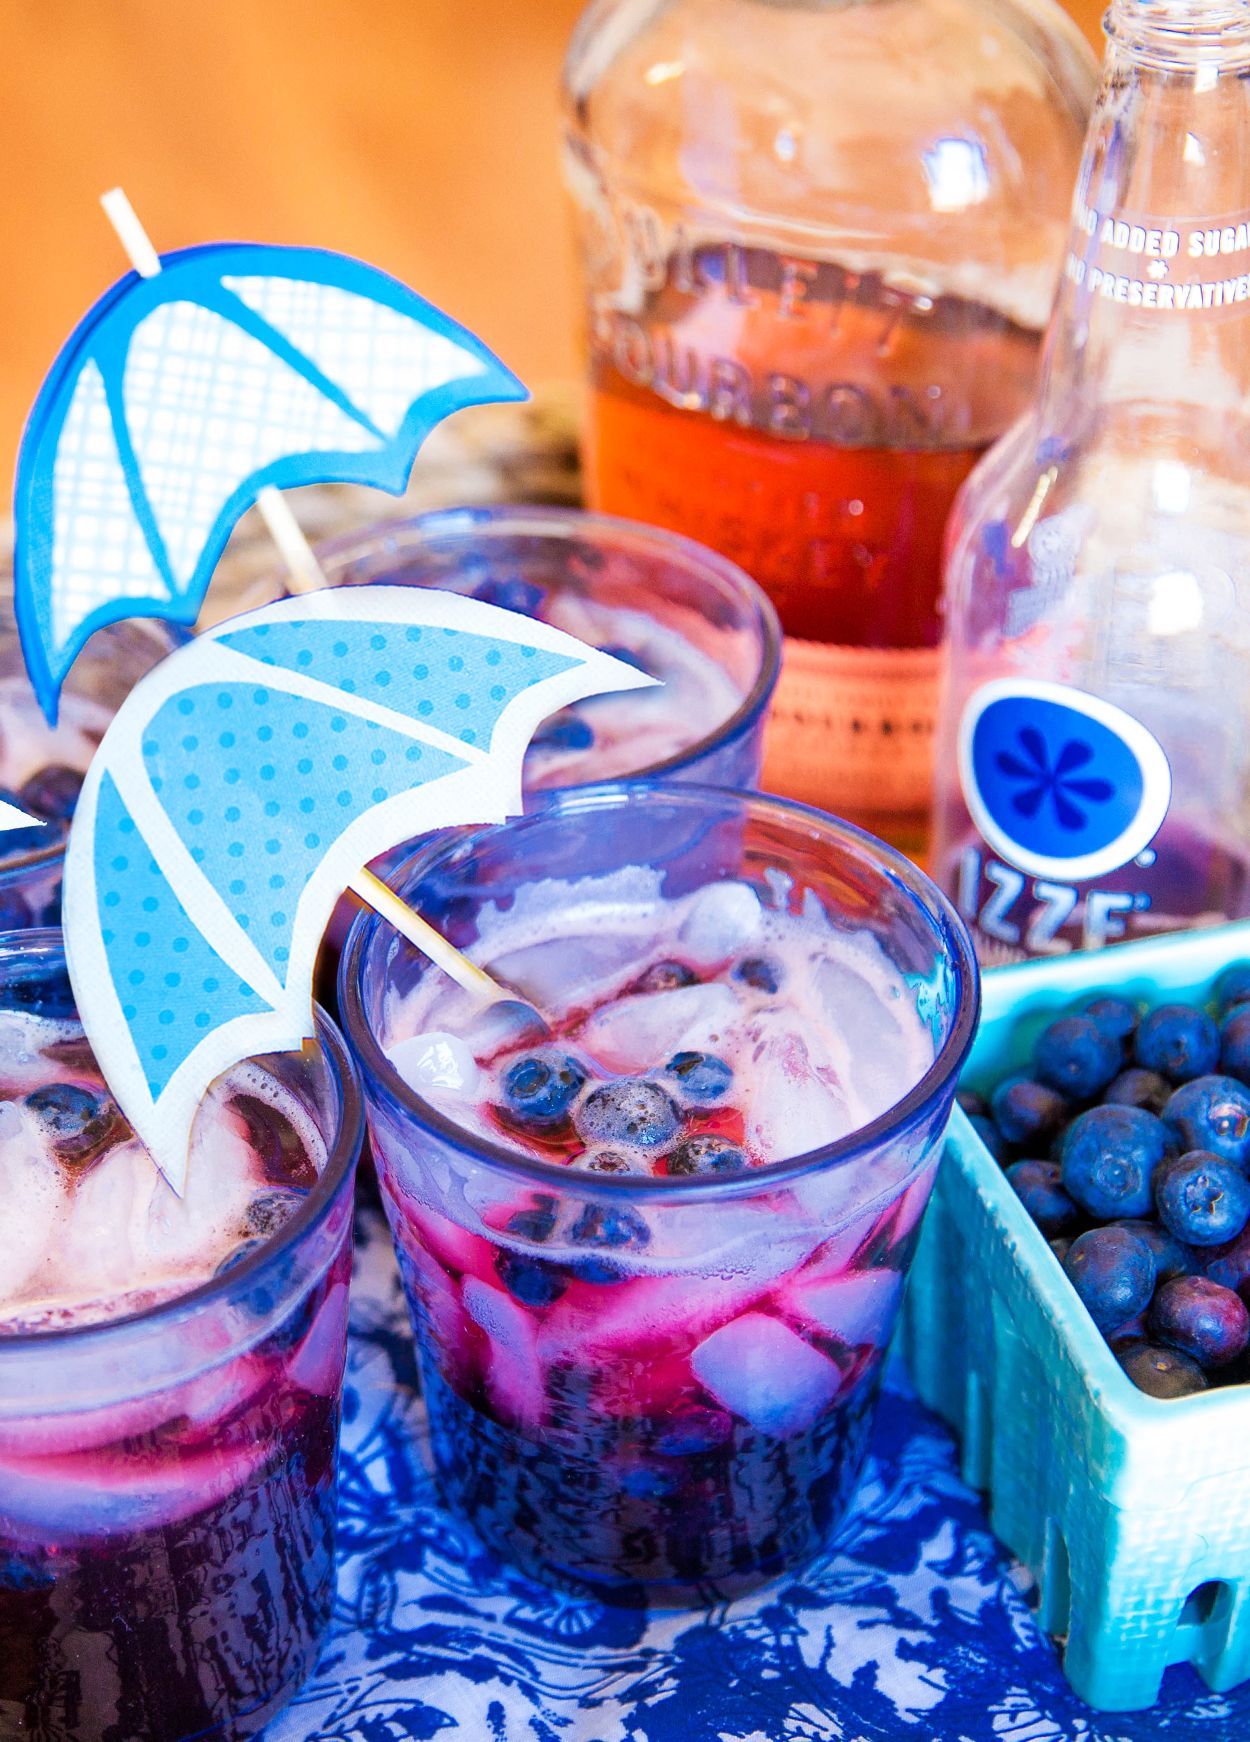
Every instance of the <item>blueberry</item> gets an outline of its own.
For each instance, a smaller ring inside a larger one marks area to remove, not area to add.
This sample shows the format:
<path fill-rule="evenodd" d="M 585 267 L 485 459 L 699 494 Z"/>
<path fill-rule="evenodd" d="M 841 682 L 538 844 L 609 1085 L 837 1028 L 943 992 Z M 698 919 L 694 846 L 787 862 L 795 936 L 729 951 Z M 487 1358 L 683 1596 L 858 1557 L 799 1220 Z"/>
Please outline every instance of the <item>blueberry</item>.
<path fill-rule="evenodd" d="M 1181 1240 L 1198 1247 L 1218 1246 L 1236 1238 L 1250 1217 L 1250 1181 L 1234 1164 L 1209 1151 L 1193 1150 L 1166 1162 L 1155 1172 L 1154 1193 L 1157 1214 L 1166 1227 Z"/>
<path fill-rule="evenodd" d="M 591 1247 L 605 1253 L 622 1249 L 640 1250 L 650 1242 L 650 1230 L 640 1214 L 624 1206 L 586 1205 L 569 1228 L 569 1240 L 574 1245 Z M 601 1257 L 588 1257 L 575 1262 L 570 1269 L 582 1280 L 594 1283 L 609 1283 L 623 1280 L 627 1273 L 609 1259 Z"/>
<path fill-rule="evenodd" d="M 698 1051 L 684 1051 L 672 1056 L 662 1073 L 673 1080 L 686 1100 L 697 1105 L 709 1105 L 722 1099 L 733 1080 L 733 1072 L 730 1066 L 718 1056 Z"/>
<path fill-rule="evenodd" d="M 970 1124 L 993 1158 L 1002 1164 L 1007 1158 L 1008 1148 L 994 1121 L 987 1115 L 973 1113 L 968 1116 Z"/>
<path fill-rule="evenodd" d="M 715 1175 L 724 1176 L 737 1174 L 745 1170 L 749 1164 L 745 1150 L 727 1138 L 709 1133 L 699 1133 L 688 1137 L 675 1147 L 667 1158 L 666 1166 L 669 1176 Z"/>
<path fill-rule="evenodd" d="M 1073 1243 L 1072 1237 L 1064 1236 L 1059 1236 L 1049 1239 L 1048 1246 L 1062 1265 Z"/>
<path fill-rule="evenodd" d="M 504 609 L 524 614 L 533 614 L 543 602 L 546 592 L 542 586 L 519 575 L 490 576 L 474 588 L 473 597 Z"/>
<path fill-rule="evenodd" d="M 1044 1147 L 1046 1143 L 1063 1125 L 1071 1110 L 1068 1101 L 1053 1088 L 1025 1077 L 1011 1077 L 999 1084 L 991 1097 L 991 1113 L 998 1129 L 1009 1143 Z"/>
<path fill-rule="evenodd" d="M 56 1582 L 54 1573 L 47 1567 L 34 1564 L 15 1553 L 0 1558 L 0 1591 L 20 1591 L 29 1593 L 39 1590 L 50 1590 Z"/>
<path fill-rule="evenodd" d="M 19 889 L 0 886 L 0 932 L 25 930 L 35 922 L 29 904 Z M 7 856 L 9 849 L 8 844 L 14 831 L 10 831 L 8 835 L 0 835 L 0 861 Z"/>
<path fill-rule="evenodd" d="M 650 1230 L 641 1215 L 626 1206 L 589 1204 L 583 1208 L 570 1228 L 569 1237 L 573 1244 L 603 1248 L 644 1247 L 650 1242 Z"/>
<path fill-rule="evenodd" d="M 1159 1071 L 1178 1083 L 1186 1082 L 1214 1071 L 1219 1059 L 1220 1041 L 1219 1032 L 1211 1018 L 1202 1011 L 1183 1004 L 1171 1004 L 1158 1007 L 1143 1018 L 1137 1030 L 1134 1047 L 1136 1062 L 1143 1067 Z"/>
<path fill-rule="evenodd" d="M 1245 1084 L 1250 1082 L 1250 1002 L 1233 1006 L 1220 1023 L 1220 1070 Z"/>
<path fill-rule="evenodd" d="M 1216 982 L 1215 995 L 1218 1006 L 1223 1015 L 1239 1004 L 1250 1003 L 1250 963 L 1241 963 L 1226 969 Z"/>
<path fill-rule="evenodd" d="M 1132 1065 L 1117 1075 L 1103 1092 L 1102 1099 L 1105 1104 L 1137 1107 L 1159 1116 L 1173 1092 L 1173 1085 L 1163 1074 Z"/>
<path fill-rule="evenodd" d="M 1160 1119 L 1142 1109 L 1102 1104 L 1077 1116 L 1065 1132 L 1058 1150 L 1063 1184 L 1069 1195 L 1096 1220 L 1106 1221 L 1120 1217 L 1143 1217 L 1150 1213 L 1153 1202 L 1151 1182 L 1153 1172 L 1170 1150 L 1168 1131 Z"/>
<path fill-rule="evenodd" d="M 1063 1268 L 1099 1329 L 1107 1332 L 1117 1328 L 1145 1309 L 1156 1285 L 1154 1258 L 1145 1242 L 1120 1227 L 1110 1226 L 1090 1230 L 1074 1240 L 1063 1261 Z"/>
<path fill-rule="evenodd" d="M 1202 1268 L 1208 1277 L 1225 1287 L 1241 1292 L 1250 1282 L 1250 1226 L 1233 1240 L 1218 1247 L 1204 1249 L 1205 1265 L 1193 1265 L 1190 1269 Z"/>
<path fill-rule="evenodd" d="M 557 1128 L 565 1121 L 586 1080 L 586 1073 L 578 1061 L 566 1054 L 551 1051 L 526 1055 L 511 1064 L 504 1075 L 502 1087 L 506 1112 L 519 1123 L 540 1130 Z"/>
<path fill-rule="evenodd" d="M 956 1102 L 966 1115 L 970 1117 L 976 1116 L 985 1117 L 989 1112 L 989 1105 L 983 1096 L 973 1090 L 961 1088 L 956 1092 Z"/>
<path fill-rule="evenodd" d="M 98 1158 L 105 1149 L 129 1135 L 130 1128 L 113 1099 L 106 1094 L 97 1095 L 71 1084 L 54 1083 L 35 1090 L 25 1097 L 26 1106 L 38 1116 L 57 1159 L 66 1165 L 84 1166 Z"/>
<path fill-rule="evenodd" d="M 1086 1006 L 1083 1014 L 1095 1023 L 1109 1037 L 1119 1044 L 1123 1054 L 1127 1054 L 1138 1020 L 1138 1014 L 1134 1006 L 1123 998 L 1107 995 L 1096 999 Z"/>
<path fill-rule="evenodd" d="M 1006 1176 L 1029 1215 L 1046 1237 L 1057 1236 L 1072 1229 L 1080 1219 L 1078 1208 L 1061 1184 L 1059 1167 L 1057 1163 L 1039 1160 L 1022 1160 L 1007 1168 Z"/>
<path fill-rule="evenodd" d="M 770 958 L 753 956 L 744 958 L 738 962 L 732 971 L 732 977 L 757 990 L 770 994 L 776 994 L 784 978 L 781 966 Z"/>
<path fill-rule="evenodd" d="M 645 971 L 632 988 L 635 992 L 647 994 L 663 992 L 683 988 L 698 983 L 698 975 L 687 965 L 678 961 L 667 959 L 654 964 Z"/>
<path fill-rule="evenodd" d="M 603 1175 L 625 1175 L 648 1171 L 641 1158 L 636 1156 L 631 1158 L 626 1152 L 606 1148 L 602 1149 L 587 1149 L 571 1159 L 570 1165 L 580 1170 Z"/>
<path fill-rule="evenodd" d="M 575 1120 L 578 1132 L 588 1144 L 626 1144 L 649 1150 L 664 1148 L 678 1134 L 682 1121 L 678 1108 L 662 1087 L 649 1079 L 634 1077 L 603 1084 L 593 1089 L 576 1113 Z"/>
<path fill-rule="evenodd" d="M 250 1094 L 236 1094 L 231 1101 L 232 1110 L 244 1121 L 248 1140 L 258 1159 L 267 1179 L 277 1186 L 308 1189 L 317 1182 L 317 1168 L 306 1148 L 300 1132 L 286 1115 L 266 1100 Z"/>
<path fill-rule="evenodd" d="M 1188 1276 L 1167 1281 L 1157 1292 L 1150 1308 L 1148 1323 L 1153 1340 L 1179 1350 L 1207 1368 L 1222 1366 L 1237 1358 L 1250 1342 L 1250 1315 L 1238 1294 L 1206 1277 Z"/>
<path fill-rule="evenodd" d="M 1114 1225 L 1124 1228 L 1146 1242 L 1155 1258 L 1157 1280 L 1164 1283 L 1176 1277 L 1202 1271 L 1204 1263 L 1202 1256 L 1153 1219 L 1129 1219 L 1117 1221 Z"/>
<path fill-rule="evenodd" d="M 1168 1100 L 1162 1116 L 1177 1149 L 1182 1152 L 1197 1149 L 1209 1151 L 1243 1168 L 1250 1164 L 1250 1090 L 1232 1077 L 1212 1074 L 1197 1078 L 1179 1087 Z"/>
<path fill-rule="evenodd" d="M 74 814 L 84 777 L 82 772 L 61 764 L 51 764 L 40 769 L 26 781 L 20 790 L 17 801 L 21 808 L 49 820 L 68 821 Z"/>
<path fill-rule="evenodd" d="M 1172 1399 L 1195 1394 L 1208 1389 L 1208 1382 L 1199 1365 L 1177 1350 L 1159 1347 L 1142 1340 L 1133 1339 L 1113 1346 L 1113 1351 L 1121 1367 L 1140 1391 L 1157 1398 Z"/>
<path fill-rule="evenodd" d="M 506 1225 L 507 1231 L 527 1241 L 542 1244 L 550 1239 L 555 1229 L 557 1217 L 556 1199 L 548 1194 L 538 1194 L 530 1205 L 511 1214 Z"/>
<path fill-rule="evenodd" d="M 568 1284 L 553 1265 L 512 1252 L 500 1250 L 496 1255 L 495 1268 L 503 1284 L 515 1298 L 527 1305 L 537 1307 L 551 1304 L 562 1296 Z"/>
<path fill-rule="evenodd" d="M 1087 1016 L 1069 1016 L 1053 1021 L 1038 1037 L 1033 1054 L 1035 1074 L 1044 1083 L 1075 1100 L 1086 1100 L 1097 1094 L 1119 1070 L 1122 1060 L 1120 1045 Z"/>
<path fill-rule="evenodd" d="M 531 741 L 534 746 L 547 749 L 578 751 L 590 750 L 596 741 L 593 729 L 589 723 L 570 709 L 564 709 L 544 720 L 536 730 Z"/>
<path fill-rule="evenodd" d="M 665 1419 L 655 1442 L 656 1450 L 665 1456 L 674 1457 L 694 1456 L 713 1451 L 726 1444 L 732 1436 L 733 1429 L 732 1418 L 725 1410 L 697 1405 L 690 1405 L 676 1411 Z"/>
<path fill-rule="evenodd" d="M 287 1189 L 265 1191 L 254 1196 L 248 1205 L 244 1219 L 246 1230 L 249 1235 L 267 1239 L 272 1237 L 297 1211 L 306 1200 L 306 1192 Z"/>

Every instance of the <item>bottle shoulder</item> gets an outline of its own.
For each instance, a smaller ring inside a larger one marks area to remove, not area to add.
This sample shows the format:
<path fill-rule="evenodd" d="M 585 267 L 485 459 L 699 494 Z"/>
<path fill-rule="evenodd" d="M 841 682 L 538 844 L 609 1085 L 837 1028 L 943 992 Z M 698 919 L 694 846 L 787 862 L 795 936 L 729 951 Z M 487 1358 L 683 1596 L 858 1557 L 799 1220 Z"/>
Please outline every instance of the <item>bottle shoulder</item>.
<path fill-rule="evenodd" d="M 1084 38 L 1053 0 L 684 0 L 603 0 L 585 13 L 572 38 L 564 69 L 564 97 L 570 123 L 603 149 L 623 156 L 681 145 L 686 155 L 674 169 L 694 181 L 729 164 L 755 158 L 761 180 L 835 190 L 872 176 L 884 186 L 893 166 L 907 161 L 926 182 L 916 192 L 930 212 L 956 200 L 980 201 L 992 192 L 953 146 L 969 141 L 1005 182 L 1026 171 L 1017 157 L 1022 146 L 1044 153 L 1079 149 L 1097 87 L 1097 64 Z M 847 159 L 870 142 L 878 164 Z"/>
<path fill-rule="evenodd" d="M 1001 275 L 1003 283 L 978 286 L 982 299 L 1034 327 L 1046 321 L 1097 71 L 1092 54 L 1053 0 L 862 0 L 856 4 L 809 0 L 678 0 L 667 4 L 617 0 L 591 9 L 575 36 L 565 71 L 566 173 L 577 198 L 631 200 L 669 223 L 688 219 L 696 237 L 721 232 L 808 258 L 834 259 L 856 271 L 878 271 L 891 257 L 915 264 L 912 279 L 925 289 L 963 283 L 971 266 Z"/>

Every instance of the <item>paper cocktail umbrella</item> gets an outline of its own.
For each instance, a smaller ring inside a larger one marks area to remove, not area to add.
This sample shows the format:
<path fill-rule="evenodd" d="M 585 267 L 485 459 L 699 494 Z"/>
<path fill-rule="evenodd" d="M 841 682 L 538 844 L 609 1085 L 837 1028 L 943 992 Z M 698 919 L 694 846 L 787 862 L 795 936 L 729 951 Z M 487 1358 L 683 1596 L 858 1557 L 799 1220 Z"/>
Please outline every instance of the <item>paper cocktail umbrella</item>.
<path fill-rule="evenodd" d="M 27 668 L 44 712 L 54 722 L 61 682 L 93 631 L 127 616 L 151 615 L 191 625 L 197 617 L 218 556 L 238 516 L 266 491 L 277 506 L 276 488 L 343 480 L 401 493 L 421 442 L 436 422 L 463 406 L 525 398 L 525 389 L 476 337 L 389 275 L 356 260 L 318 249 L 217 243 L 157 257 L 122 197 L 123 227 L 138 266 L 97 302 L 63 348 L 34 405 L 20 451 L 16 488 L 15 604 Z"/>
<path fill-rule="evenodd" d="M 548 626 L 472 599 L 413 588 L 367 585 L 288 599 L 228 621 L 170 655 L 136 687 L 109 727 L 88 771 L 71 831 L 65 876 L 64 923 L 70 974 L 84 1028 L 116 1099 L 177 1190 L 181 1186 L 192 1119 L 206 1087 L 227 1066 L 254 1054 L 296 1048 L 311 1033 L 314 958 L 332 908 L 344 890 L 360 885 L 365 863 L 413 834 L 454 824 L 499 821 L 521 809 L 521 761 L 533 731 L 545 715 L 588 695 L 646 686 L 652 679 Z"/>

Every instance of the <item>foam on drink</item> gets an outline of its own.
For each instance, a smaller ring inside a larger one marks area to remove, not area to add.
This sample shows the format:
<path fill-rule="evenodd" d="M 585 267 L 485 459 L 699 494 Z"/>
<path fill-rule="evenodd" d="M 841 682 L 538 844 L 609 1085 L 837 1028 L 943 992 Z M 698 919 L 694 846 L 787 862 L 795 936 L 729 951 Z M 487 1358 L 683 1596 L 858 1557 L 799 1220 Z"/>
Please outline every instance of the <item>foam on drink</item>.
<path fill-rule="evenodd" d="M 647 1161 L 657 1175 L 680 1136 L 707 1132 L 735 1139 L 753 1166 L 788 1159 L 843 1137 L 888 1111 L 919 1081 L 934 1059 L 933 1041 L 899 972 L 870 932 L 835 928 L 811 899 L 799 913 L 763 904 L 752 886 L 735 880 L 714 884 L 675 900 L 663 900 L 653 874 L 634 869 L 608 877 L 543 882 L 521 890 L 508 910 L 484 909 L 471 954 L 496 977 L 538 1006 L 556 1031 L 553 1046 L 584 1068 L 588 1080 L 578 1107 L 599 1083 L 654 1078 L 683 1113 L 681 1134 L 659 1142 Z M 459 1123 L 547 1159 L 580 1164 L 595 1146 L 578 1112 L 556 1132 L 535 1134 L 505 1116 L 507 1073 L 534 1048 L 475 1052 L 476 1071 L 453 1067 L 452 1041 L 474 1050 L 475 1013 L 465 993 L 430 973 L 411 991 L 389 993 L 385 1019 L 392 1061 L 411 1085 Z M 713 1055 L 728 1067 L 732 1086 L 706 1106 L 693 1101 L 667 1068 L 678 1054 Z"/>
<path fill-rule="evenodd" d="M 85 1324 L 138 1311 L 191 1290 L 277 1229 L 297 1208 L 326 1161 L 325 1145 L 300 1101 L 260 1065 L 246 1062 L 211 1088 L 194 1125 L 185 1189 L 180 1197 L 168 1184 L 108 1093 L 76 1021 L 9 1009 L 0 1013 L 0 1173 L 8 1233 L 0 1257 L 0 1334 Z"/>

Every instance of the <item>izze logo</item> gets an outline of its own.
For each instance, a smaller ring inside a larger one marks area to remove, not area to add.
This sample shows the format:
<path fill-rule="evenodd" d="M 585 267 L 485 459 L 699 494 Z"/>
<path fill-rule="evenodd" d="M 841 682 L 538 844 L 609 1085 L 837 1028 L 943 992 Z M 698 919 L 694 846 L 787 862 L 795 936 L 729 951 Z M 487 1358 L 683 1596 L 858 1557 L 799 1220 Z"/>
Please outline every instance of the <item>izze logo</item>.
<path fill-rule="evenodd" d="M 996 855 L 1032 876 L 1080 881 L 1103 876 L 1130 862 L 1149 845 L 1167 814 L 1171 793 L 1171 771 L 1161 746 L 1139 722 L 1112 704 L 1064 685 L 999 679 L 976 691 L 965 709 L 959 733 L 959 772 L 965 799 L 978 830 Z"/>

